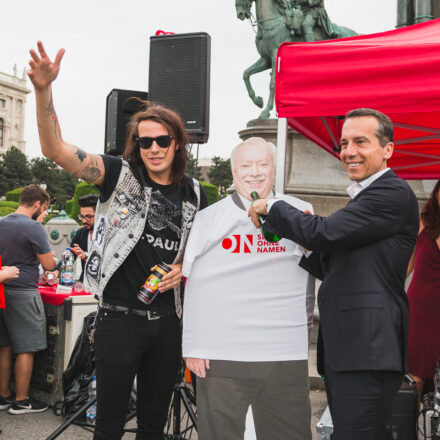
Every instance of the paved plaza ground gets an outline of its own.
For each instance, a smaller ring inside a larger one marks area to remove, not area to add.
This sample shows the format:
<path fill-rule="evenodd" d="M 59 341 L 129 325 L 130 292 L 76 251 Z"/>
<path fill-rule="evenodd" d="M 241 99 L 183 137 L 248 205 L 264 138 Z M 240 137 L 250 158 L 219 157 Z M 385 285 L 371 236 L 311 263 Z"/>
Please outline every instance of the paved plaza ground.
<path fill-rule="evenodd" d="M 64 420 L 59 416 L 55 415 L 51 408 L 47 411 L 42 413 L 21 415 L 15 416 L 9 415 L 7 411 L 0 411 L 0 429 L 2 429 L 0 436 L 0 440 L 43 440 L 60 426 Z M 312 417 L 311 424 L 313 440 L 317 440 L 316 425 L 325 409 L 327 405 L 326 393 L 323 389 L 323 383 L 316 370 L 316 344 L 312 342 L 311 348 L 309 352 L 309 379 L 311 386 L 310 398 L 312 409 Z M 91 440 L 93 435 L 82 428 L 77 426 L 71 426 L 58 437 L 59 440 Z M 134 440 L 135 434 L 127 434 L 122 438 L 125 440 Z M 133 420 L 128 426 L 135 427 L 136 425 Z M 317 341 L 316 337 L 312 337 L 312 341 Z"/>
<path fill-rule="evenodd" d="M 29 414 L 17 416 L 9 415 L 7 411 L 0 411 L 0 428 L 4 431 L 0 435 L 0 440 L 43 440 L 57 428 L 63 421 L 61 417 L 55 415 L 51 410 L 37 414 Z M 326 406 L 326 399 L 325 392 L 321 390 L 312 390 L 310 394 L 312 409 L 312 428 L 313 440 L 317 439 L 316 428 L 316 424 L 320 418 Z M 92 434 L 77 426 L 71 426 L 57 438 L 61 440 L 92 440 Z M 134 440 L 135 434 L 126 434 L 123 440 Z"/>

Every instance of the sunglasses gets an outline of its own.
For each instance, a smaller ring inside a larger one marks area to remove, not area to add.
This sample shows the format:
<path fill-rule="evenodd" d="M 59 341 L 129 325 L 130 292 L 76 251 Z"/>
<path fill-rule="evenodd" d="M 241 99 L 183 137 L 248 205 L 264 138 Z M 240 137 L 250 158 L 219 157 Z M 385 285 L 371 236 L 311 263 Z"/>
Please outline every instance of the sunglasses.
<path fill-rule="evenodd" d="M 174 136 L 168 135 L 161 135 L 163 136 L 153 137 L 135 137 L 135 140 L 140 149 L 147 149 L 151 148 L 152 145 L 154 141 L 155 141 L 160 148 L 168 148 L 171 144 L 173 137 Z"/>

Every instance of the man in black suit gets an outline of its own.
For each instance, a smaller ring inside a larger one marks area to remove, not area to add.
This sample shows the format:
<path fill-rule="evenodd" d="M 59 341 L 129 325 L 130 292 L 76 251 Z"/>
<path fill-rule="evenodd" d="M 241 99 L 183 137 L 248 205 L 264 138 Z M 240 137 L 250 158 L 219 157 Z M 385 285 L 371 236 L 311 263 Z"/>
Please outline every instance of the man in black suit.
<path fill-rule="evenodd" d="M 306 214 L 281 201 L 257 200 L 248 214 L 257 226 L 257 214 L 266 215 L 265 228 L 285 238 L 293 240 L 313 252 L 302 260 L 302 265 L 323 281 L 318 296 L 325 363 L 325 376 L 327 395 L 334 426 L 333 440 L 379 440 L 384 438 L 386 422 L 391 413 L 392 403 L 402 381 L 403 373 L 407 371 L 408 302 L 404 288 L 407 267 L 415 244 L 419 225 L 416 197 L 408 185 L 387 167 L 387 160 L 392 156 L 394 132 L 392 122 L 386 115 L 371 109 L 357 109 L 347 113 L 342 130 L 340 159 L 354 183 L 347 189 L 351 199 L 347 206 L 327 217 Z"/>
<path fill-rule="evenodd" d="M 77 199 L 80 206 L 80 213 L 79 218 L 84 226 L 77 230 L 70 245 L 71 249 L 75 256 L 81 259 L 82 270 L 80 278 L 81 282 L 83 279 L 85 264 L 87 260 L 87 253 L 91 243 L 94 226 L 96 205 L 99 197 L 95 194 L 89 194 Z"/>

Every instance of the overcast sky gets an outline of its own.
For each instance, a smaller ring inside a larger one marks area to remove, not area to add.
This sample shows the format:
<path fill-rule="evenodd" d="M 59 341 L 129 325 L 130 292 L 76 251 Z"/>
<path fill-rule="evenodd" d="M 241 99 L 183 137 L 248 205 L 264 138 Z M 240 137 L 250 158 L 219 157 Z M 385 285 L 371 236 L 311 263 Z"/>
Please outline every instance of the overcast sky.
<path fill-rule="evenodd" d="M 158 29 L 180 33 L 205 31 L 211 35 L 211 104 L 210 137 L 208 143 L 200 146 L 199 157 L 229 156 L 231 150 L 239 141 L 237 132 L 245 127 L 248 120 L 256 118 L 260 112 L 249 99 L 242 80 L 242 71 L 257 60 L 258 55 L 254 42 L 255 35 L 250 23 L 237 20 L 235 10 L 235 0 L 127 0 L 123 1 L 99 0 L 19 0 L 2 2 L 0 34 L 0 71 L 11 74 L 16 62 L 20 76 L 29 59 L 28 51 L 41 38 L 52 58 L 61 46 L 66 49 L 59 76 L 54 85 L 54 101 L 64 138 L 90 152 L 102 153 L 104 148 L 105 108 L 106 97 L 112 88 L 147 90 L 148 79 L 149 38 Z M 327 11 L 333 22 L 350 27 L 360 33 L 371 33 L 394 29 L 396 22 L 397 0 L 325 0 Z M 31 157 L 41 155 L 36 125 L 34 92 L 27 97 L 25 130 L 26 152 Z M 269 75 L 265 71 L 252 79 L 256 93 L 267 99 Z"/>

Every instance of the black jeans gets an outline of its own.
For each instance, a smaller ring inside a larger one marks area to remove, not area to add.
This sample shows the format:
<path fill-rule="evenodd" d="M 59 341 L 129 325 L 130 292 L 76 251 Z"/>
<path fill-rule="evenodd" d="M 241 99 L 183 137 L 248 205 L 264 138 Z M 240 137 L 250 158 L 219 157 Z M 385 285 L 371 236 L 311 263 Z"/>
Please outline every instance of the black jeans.
<path fill-rule="evenodd" d="M 122 438 L 128 407 L 129 399 L 135 375 L 137 375 L 137 413 L 138 433 L 135 440 L 163 440 L 163 432 L 172 393 L 181 359 L 181 323 L 175 314 L 155 320 L 149 320 L 145 318 L 124 313 L 101 310 L 98 316 L 95 338 L 97 388 L 97 413 L 94 440 L 118 440 Z"/>
<path fill-rule="evenodd" d="M 333 422 L 334 430 L 332 440 L 385 440 L 385 426 L 392 413 L 392 404 L 403 380 L 403 374 L 395 371 L 353 371 L 335 372 L 325 363 L 325 374 L 327 398 Z"/>

